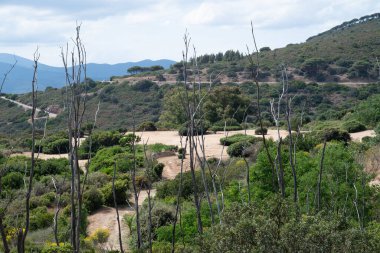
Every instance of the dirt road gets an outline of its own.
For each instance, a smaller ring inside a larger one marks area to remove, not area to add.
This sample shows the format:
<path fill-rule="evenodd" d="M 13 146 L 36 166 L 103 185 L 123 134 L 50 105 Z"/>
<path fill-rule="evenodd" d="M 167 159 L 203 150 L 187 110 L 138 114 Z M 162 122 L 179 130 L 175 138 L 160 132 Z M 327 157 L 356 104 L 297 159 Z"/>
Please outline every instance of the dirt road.
<path fill-rule="evenodd" d="M 26 110 L 32 110 L 32 106 L 27 105 L 17 101 L 9 99 L 3 96 L 0 97 L 0 98 L 6 100 L 15 104 L 19 106 L 20 106 Z M 57 116 L 57 114 L 53 113 L 47 112 L 49 116 L 49 118 L 56 118 Z M 41 111 L 43 110 L 42 109 L 36 108 L 36 114 L 37 114 Z M 43 111 L 46 112 L 44 109 Z M 43 118 L 42 116 L 41 118 Z"/>
<path fill-rule="evenodd" d="M 105 249 L 112 250 L 120 250 L 119 244 L 118 229 L 118 225 L 116 216 L 116 212 L 115 208 L 107 207 L 103 207 L 87 217 L 88 218 L 89 224 L 87 228 L 87 233 L 90 235 L 95 231 L 100 228 L 105 228 L 110 231 L 110 235 L 107 242 L 103 245 Z M 123 248 L 126 252 L 128 249 L 128 240 L 130 233 L 129 229 L 127 225 L 123 220 L 124 215 L 134 215 L 134 209 L 131 207 L 119 207 L 119 213 L 123 246 Z M 148 196 L 147 191 L 140 191 L 139 200 L 139 205 L 141 205 Z M 156 189 L 151 189 L 151 197 L 154 197 L 156 193 Z M 129 201 L 132 203 L 132 200 Z"/>

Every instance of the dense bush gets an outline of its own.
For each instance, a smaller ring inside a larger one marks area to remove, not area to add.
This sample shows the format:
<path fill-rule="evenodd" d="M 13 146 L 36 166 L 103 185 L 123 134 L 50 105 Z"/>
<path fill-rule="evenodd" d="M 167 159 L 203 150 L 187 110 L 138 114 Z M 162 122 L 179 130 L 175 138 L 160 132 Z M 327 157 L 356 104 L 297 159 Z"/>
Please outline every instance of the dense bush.
<path fill-rule="evenodd" d="M 109 147 L 99 150 L 93 158 L 89 167 L 89 171 L 93 172 L 94 171 L 100 171 L 107 174 L 112 174 L 115 163 L 116 161 L 118 171 L 122 172 L 126 172 L 130 170 L 134 166 L 133 153 L 128 151 L 123 148 L 119 146 L 112 146 L 114 147 Z M 143 165 L 143 157 L 141 153 L 137 154 L 136 161 L 137 166 L 140 167 Z"/>
<path fill-rule="evenodd" d="M 351 140 L 351 138 L 348 132 L 339 130 L 340 129 L 325 129 L 325 130 L 320 132 L 320 138 L 321 140 L 326 139 L 327 141 L 331 141 L 333 140 L 347 142 Z"/>
<path fill-rule="evenodd" d="M 236 131 L 244 129 L 241 127 L 243 126 L 238 125 L 240 126 L 225 126 L 227 127 L 221 126 L 212 126 L 210 129 L 211 131 L 215 133 L 215 132 L 220 131 Z"/>
<path fill-rule="evenodd" d="M 248 149 L 251 145 L 252 147 L 252 143 L 247 141 L 240 141 L 235 143 L 234 143 L 230 145 L 227 149 L 227 154 L 231 157 L 238 157 L 247 156 L 247 155 L 244 151 Z"/>
<path fill-rule="evenodd" d="M 68 243 L 60 243 L 59 247 L 58 245 L 57 247 L 56 243 L 50 243 L 52 244 L 45 245 L 42 250 L 41 253 L 72 253 L 73 250 L 70 244 Z"/>
<path fill-rule="evenodd" d="M 52 225 L 53 219 L 53 213 L 48 212 L 47 208 L 45 207 L 38 207 L 32 210 L 31 209 L 30 222 L 30 227 L 31 231 L 34 231 L 38 229 L 45 228 Z"/>
<path fill-rule="evenodd" d="M 67 139 L 59 139 L 52 141 L 48 142 L 44 142 L 42 150 L 43 150 L 43 153 L 48 154 L 61 154 L 68 153 L 69 151 L 69 140 Z"/>
<path fill-rule="evenodd" d="M 83 202 L 84 206 L 90 213 L 96 210 L 101 207 L 104 203 L 104 198 L 103 194 L 99 189 L 95 187 L 91 187 L 91 188 L 85 191 L 83 195 Z"/>
<path fill-rule="evenodd" d="M 119 143 L 122 147 L 131 147 L 141 141 L 141 137 L 133 133 L 130 133 L 120 138 Z"/>
<path fill-rule="evenodd" d="M 176 151 L 178 150 L 178 146 L 171 145 L 167 145 L 160 143 L 156 143 L 154 144 L 148 145 L 148 149 L 152 151 L 153 152 L 157 153 L 167 151 Z"/>
<path fill-rule="evenodd" d="M 42 160 L 38 160 L 37 162 L 37 166 L 35 171 L 35 175 L 37 176 L 54 175 L 66 173 L 70 172 L 68 167 L 69 165 L 68 159 L 64 158 L 52 158 L 54 159 Z"/>
<path fill-rule="evenodd" d="M 93 154 L 94 155 L 99 149 L 116 145 L 118 145 L 120 140 L 123 136 L 118 132 L 114 131 L 101 131 L 99 132 L 95 132 L 90 138 L 86 138 L 81 145 L 79 150 L 82 159 L 87 159 L 90 148 L 90 142 L 91 144 L 91 150 Z"/>
<path fill-rule="evenodd" d="M 163 199 L 167 197 L 173 197 L 177 196 L 178 192 L 178 189 L 180 181 L 180 175 L 177 175 L 175 179 L 163 182 L 157 186 L 157 190 L 156 195 L 159 198 Z M 183 175 L 183 179 L 182 177 L 183 182 L 181 196 L 182 197 L 186 199 L 190 199 L 192 197 L 193 193 L 193 188 L 192 177 L 190 172 L 184 172 Z M 198 171 L 196 171 L 196 182 L 198 190 L 198 194 L 204 192 L 204 186 L 202 180 L 201 173 Z M 211 189 L 211 181 L 210 177 L 206 173 L 206 181 L 209 186 L 209 189 Z"/>
<path fill-rule="evenodd" d="M 193 128 L 193 132 L 192 134 L 188 132 L 188 127 L 184 126 L 183 126 L 178 130 L 178 134 L 181 136 L 186 136 L 197 135 L 206 134 L 206 133 L 208 129 L 209 128 L 201 127 L 203 128 L 197 127 L 194 129 Z"/>
<path fill-rule="evenodd" d="M 349 133 L 354 133 L 366 130 L 366 129 L 365 125 L 364 125 L 359 122 L 352 120 L 354 121 L 348 121 L 343 123 L 342 127 Z"/>
<path fill-rule="evenodd" d="M 163 168 L 164 170 L 164 165 L 163 163 L 159 163 L 157 164 L 153 167 L 153 171 L 156 177 L 156 179 L 160 179 L 162 178 Z"/>
<path fill-rule="evenodd" d="M 156 127 L 154 122 L 148 121 L 146 121 L 141 124 L 140 125 L 137 129 L 137 131 L 156 131 L 157 129 L 157 127 Z"/>
<path fill-rule="evenodd" d="M 264 128 L 259 128 L 255 129 L 255 134 L 258 135 L 262 135 L 262 134 L 266 135 L 268 131 L 268 129 L 263 127 Z"/>
<path fill-rule="evenodd" d="M 256 141 L 261 140 L 261 138 L 258 138 L 253 136 L 242 134 L 238 133 L 240 134 L 235 134 L 231 136 L 224 137 L 220 139 L 220 144 L 225 146 L 229 146 L 237 142 L 246 141 L 252 143 L 253 143 Z"/>
<path fill-rule="evenodd" d="M 270 205 L 262 205 L 259 207 L 251 205 L 233 205 L 223 212 L 223 224 L 215 227 L 202 237 L 202 241 L 200 240 L 196 242 L 201 252 L 209 252 L 213 253 L 220 252 L 301 252 L 377 252 L 380 250 L 377 233 L 379 226 L 369 226 L 367 231 L 361 231 L 357 225 L 352 225 L 339 215 L 333 214 L 328 215 L 321 213 L 314 216 L 310 215 L 297 219 L 291 215 L 293 208 L 289 201 L 277 200 L 275 201 L 269 201 Z"/>
<path fill-rule="evenodd" d="M 118 204 L 125 204 L 128 197 L 129 196 L 127 192 L 128 190 L 128 181 L 126 180 L 122 180 L 118 179 L 120 180 L 115 180 L 115 190 L 116 200 Z M 101 188 L 101 190 L 102 194 L 103 192 L 105 205 L 110 206 L 114 206 L 114 201 L 112 187 L 112 181 Z"/>
<path fill-rule="evenodd" d="M 1 182 L 3 187 L 6 189 L 18 189 L 22 187 L 24 183 L 23 176 L 24 175 L 19 172 L 10 172 L 1 178 Z"/>

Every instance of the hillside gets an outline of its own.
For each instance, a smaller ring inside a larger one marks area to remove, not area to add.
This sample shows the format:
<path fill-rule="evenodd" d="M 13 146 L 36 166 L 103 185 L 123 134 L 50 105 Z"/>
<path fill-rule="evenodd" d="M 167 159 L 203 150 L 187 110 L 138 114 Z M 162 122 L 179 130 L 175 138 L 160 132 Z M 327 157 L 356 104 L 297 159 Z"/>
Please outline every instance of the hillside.
<path fill-rule="evenodd" d="M 296 44 L 290 44 L 283 48 L 271 49 L 263 44 L 260 50 L 260 67 L 259 82 L 275 82 L 280 79 L 282 66 L 286 67 L 288 71 L 288 77 L 292 80 L 324 82 L 363 83 L 373 82 L 379 79 L 379 66 L 376 59 L 380 56 L 380 14 L 374 14 L 346 22 L 320 34 L 309 38 L 304 43 Z M 207 54 L 197 57 L 202 82 L 209 82 L 210 78 L 216 83 L 243 82 L 251 80 L 251 69 L 245 52 L 229 50 L 215 54 Z M 168 82 L 175 82 L 182 79 L 182 63 L 175 64 L 163 75 Z M 120 79 L 130 81 L 139 80 L 140 76 L 148 77 L 147 73 Z M 150 75 L 149 79 L 156 78 Z"/>
<path fill-rule="evenodd" d="M 269 99 L 277 97 L 281 88 L 276 82 L 279 75 L 278 65 L 282 62 L 287 62 L 289 79 L 293 80 L 290 93 L 295 96 L 294 100 L 296 113 L 302 110 L 303 102 L 307 103 L 308 108 L 305 113 L 305 118 L 310 121 L 321 120 L 339 120 L 352 110 L 353 106 L 366 99 L 371 95 L 380 93 L 376 85 L 364 85 L 364 83 L 377 81 L 377 69 L 373 67 L 363 68 L 374 64 L 375 56 L 380 54 L 380 21 L 377 14 L 360 19 L 347 22 L 328 31 L 308 39 L 305 43 L 289 45 L 287 47 L 273 50 L 262 48 L 260 53 L 261 70 L 259 77 L 263 87 L 262 92 L 263 99 L 262 104 L 268 114 L 266 118 L 271 121 L 269 109 Z M 92 122 L 98 103 L 100 103 L 100 110 L 97 124 L 100 129 L 114 129 L 131 127 L 134 120 L 136 125 L 146 121 L 158 122 L 164 109 L 164 97 L 174 88 L 173 84 L 182 79 L 182 63 L 176 63 L 168 70 L 162 70 L 138 73 L 130 76 L 112 77 L 112 82 L 91 82 L 88 96 L 86 120 Z M 225 86 L 237 86 L 249 99 L 253 100 L 256 94 L 249 74 L 248 61 L 242 53 L 230 50 L 216 55 L 203 55 L 198 58 L 202 82 L 207 83 L 212 80 L 215 88 Z M 38 93 L 38 107 L 47 110 L 54 108 L 59 114 L 57 118 L 49 120 L 48 127 L 52 131 L 64 128 L 64 105 L 65 89 L 49 88 Z M 121 65 L 99 65 L 89 64 L 88 68 L 91 76 L 91 67 L 97 69 L 98 76 L 103 75 L 113 68 L 126 69 Z M 4 115 L 12 114 L 12 119 L 16 114 L 23 120 L 24 114 L 23 110 L 16 112 L 4 102 L 1 104 Z M 26 104 L 31 104 L 31 95 L 27 93 L 22 95 L 13 95 L 14 99 Z M 18 58 L 18 68 L 27 68 L 31 71 L 31 63 L 27 59 Z M 58 74 L 51 71 L 49 66 L 41 64 L 39 76 L 41 81 L 45 71 Z M 6 64 L 11 64 L 14 60 L 13 56 L 3 54 L 0 58 Z M 3 115 L 2 124 L 2 132 L 9 132 L 7 127 L 11 122 Z M 343 86 L 330 83 L 336 81 L 343 81 L 347 84 Z M 189 77 L 191 81 L 194 77 L 194 71 L 190 68 Z M 314 82 L 322 79 L 321 86 Z"/>
<path fill-rule="evenodd" d="M 8 54 L 0 53 L 0 74 L 6 73 L 17 60 L 16 66 L 8 76 L 7 81 L 3 88 L 3 93 L 17 93 L 17 94 L 29 92 L 31 88 L 31 81 L 33 74 L 33 61 L 25 58 Z M 136 65 L 144 67 L 148 67 L 158 65 L 168 68 L 174 61 L 164 59 L 155 61 L 147 59 L 142 61 L 121 63 L 117 64 L 107 64 L 87 63 L 87 76 L 96 81 L 101 81 L 108 80 L 113 76 L 127 75 L 127 69 Z M 63 87 L 65 83 L 65 75 L 63 67 L 53 67 L 39 62 L 38 67 L 38 86 L 39 90 L 43 90 L 48 87 L 59 88 Z"/>

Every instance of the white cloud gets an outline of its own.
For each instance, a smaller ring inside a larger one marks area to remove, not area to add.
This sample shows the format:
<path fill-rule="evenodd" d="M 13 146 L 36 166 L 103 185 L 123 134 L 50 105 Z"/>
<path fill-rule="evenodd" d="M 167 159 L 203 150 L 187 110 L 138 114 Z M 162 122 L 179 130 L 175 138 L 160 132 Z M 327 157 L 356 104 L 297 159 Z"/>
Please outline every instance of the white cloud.
<path fill-rule="evenodd" d="M 191 1 L 179 0 L 74 0 L 59 1 L 41 0 L 37 1 L 17 0 L 2 0 L 0 4 L 0 15 L 2 19 L 0 26 L 0 52 L 14 53 L 30 58 L 36 46 L 40 45 L 41 61 L 60 66 L 59 53 L 59 46 L 64 45 L 75 33 L 76 21 L 82 22 L 82 36 L 87 49 L 89 61 L 114 63 L 149 58 L 170 58 L 178 60 L 181 55 L 183 33 L 187 27 L 198 49 L 198 54 L 222 51 L 230 49 L 239 49 L 245 52 L 245 45 L 250 42 L 250 21 L 253 20 L 255 32 L 260 45 L 274 47 L 284 46 L 289 43 L 295 43 L 303 41 L 309 37 L 348 20 L 376 12 L 380 9 L 380 2 L 376 0 L 317 0 L 313 1 L 293 0 L 198 0 Z"/>

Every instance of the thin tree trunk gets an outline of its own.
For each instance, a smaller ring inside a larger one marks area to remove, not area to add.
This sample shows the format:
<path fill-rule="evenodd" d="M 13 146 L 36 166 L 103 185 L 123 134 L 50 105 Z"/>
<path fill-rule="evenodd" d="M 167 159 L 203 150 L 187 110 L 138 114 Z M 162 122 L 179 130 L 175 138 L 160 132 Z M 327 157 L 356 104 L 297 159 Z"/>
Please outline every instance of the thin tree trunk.
<path fill-rule="evenodd" d="M 6 236 L 3 223 L 3 218 L 1 215 L 0 220 L 0 231 L 2 239 L 4 251 L 4 253 L 10 253 L 10 251 L 6 237 Z"/>
<path fill-rule="evenodd" d="M 31 167 L 29 173 L 29 178 L 28 189 L 26 194 L 25 209 L 26 207 L 25 222 L 25 230 L 21 229 L 19 231 L 20 235 L 17 247 L 19 253 L 25 253 L 25 241 L 29 230 L 30 222 L 30 200 L 33 186 L 33 182 L 35 163 L 35 123 L 36 105 L 37 107 L 36 100 L 37 75 L 38 61 L 40 56 L 37 48 L 34 54 L 34 70 L 32 82 L 32 112 L 31 116 L 32 128 L 32 142 L 31 163 Z"/>
<path fill-rule="evenodd" d="M 121 226 L 120 223 L 118 207 L 116 196 L 115 187 L 116 168 L 116 161 L 114 164 L 114 168 L 112 182 L 112 188 L 114 203 L 115 208 L 116 212 L 116 216 L 118 225 L 118 233 L 119 243 L 120 251 L 123 253 L 124 253 L 122 242 Z"/>
<path fill-rule="evenodd" d="M 135 139 L 134 137 L 132 145 L 133 153 L 133 162 L 132 177 L 132 181 L 134 196 L 134 207 L 136 214 L 136 224 L 137 240 L 136 244 L 138 250 L 142 247 L 142 241 L 141 228 L 140 221 L 139 202 L 138 198 L 139 196 L 139 190 L 137 189 L 136 180 L 136 172 L 137 168 L 136 155 L 136 146 Z M 133 135 L 135 135 L 135 126 L 134 117 L 133 120 Z"/>
<path fill-rule="evenodd" d="M 271 154 L 270 154 L 268 145 L 266 141 L 265 135 L 263 129 L 263 124 L 261 115 L 260 96 L 260 88 L 258 80 L 259 70 L 260 66 L 259 53 L 253 29 L 253 24 L 251 21 L 251 33 L 256 53 L 256 64 L 254 63 L 255 61 L 249 50 L 247 45 L 248 53 L 248 57 L 252 71 L 252 75 L 256 86 L 256 91 L 257 95 L 256 97 L 257 111 L 257 115 L 260 126 L 263 142 L 267 156 L 271 166 L 272 178 L 272 183 L 274 191 L 278 191 L 278 187 L 276 187 L 275 178 L 275 168 L 273 160 Z M 254 68 L 256 65 L 256 73 L 254 73 Z"/>
<path fill-rule="evenodd" d="M 178 220 L 178 216 L 180 207 L 180 199 L 182 194 L 183 174 L 184 159 L 184 155 L 181 156 L 180 173 L 180 180 L 177 194 L 176 203 L 176 209 L 173 223 L 172 238 L 171 252 L 174 253 L 175 251 L 176 230 L 176 225 Z M 186 150 L 187 147 L 188 137 L 186 137 L 185 145 L 183 148 L 182 142 L 182 136 L 180 140 L 182 150 L 183 149 Z"/>

